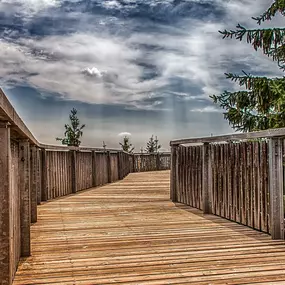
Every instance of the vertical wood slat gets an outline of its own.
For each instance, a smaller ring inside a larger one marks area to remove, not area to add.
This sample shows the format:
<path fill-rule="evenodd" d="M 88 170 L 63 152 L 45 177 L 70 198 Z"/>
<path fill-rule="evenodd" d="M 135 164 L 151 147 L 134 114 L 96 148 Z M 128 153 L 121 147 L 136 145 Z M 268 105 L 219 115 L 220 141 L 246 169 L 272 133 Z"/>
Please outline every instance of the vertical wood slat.
<path fill-rule="evenodd" d="M 11 241 L 10 234 L 10 213 L 11 201 L 10 197 L 11 181 L 10 177 L 11 159 L 10 131 L 8 123 L 4 123 L 0 122 L 0 138 L 1 136 L 0 145 L 0 199 L 1 213 L 0 232 L 5 234 L 0 234 L 0 254 L 1 258 L 0 267 L 0 280 L 5 284 L 12 284 L 12 266 L 10 252 L 10 246 Z"/>
<path fill-rule="evenodd" d="M 283 196 L 283 186 L 284 188 L 283 181 L 283 151 L 282 140 L 274 138 L 269 140 L 269 173 L 270 177 L 269 181 L 270 199 L 270 215 L 271 233 L 272 239 L 284 239 L 284 219 Z"/>
<path fill-rule="evenodd" d="M 176 170 L 177 164 L 176 165 L 177 160 L 176 155 L 177 147 L 172 146 L 171 149 L 171 162 L 170 179 L 170 197 L 173 202 L 176 202 L 176 179 L 177 181 L 176 172 L 177 174 Z"/>
<path fill-rule="evenodd" d="M 184 204 L 185 204 L 185 158 L 184 154 L 185 148 L 183 145 L 180 150 L 181 152 L 181 158 L 180 165 L 181 169 L 180 174 L 181 184 L 180 188 L 181 186 L 181 195 L 180 202 Z"/>
<path fill-rule="evenodd" d="M 95 187 L 97 186 L 96 171 L 97 173 L 96 165 L 97 161 L 96 160 L 96 152 L 94 151 L 92 151 L 92 186 Z"/>
<path fill-rule="evenodd" d="M 41 151 L 38 147 L 37 149 L 36 155 L 37 157 L 37 188 L 37 204 L 39 205 L 41 204 L 42 194 L 42 189 L 41 172 Z"/>
<path fill-rule="evenodd" d="M 224 176 L 224 190 L 225 188 L 224 199 L 225 217 L 227 219 L 229 219 L 230 215 L 230 208 L 229 191 L 228 178 L 229 174 L 230 164 L 228 153 L 228 149 L 229 145 L 228 143 L 223 145 L 224 149 L 224 161 L 225 159 L 224 166 L 224 171 L 225 169 Z"/>
<path fill-rule="evenodd" d="M 261 180 L 260 173 L 260 159 L 259 161 L 260 155 L 259 148 L 260 144 L 256 141 L 253 146 L 254 147 L 253 164 L 253 185 L 254 199 L 253 204 L 254 224 L 254 229 L 261 230 L 260 212 L 261 212 L 260 208 L 261 198 L 259 184 L 260 178 Z"/>
<path fill-rule="evenodd" d="M 10 147 L 11 158 L 10 171 L 10 194 L 9 196 L 11 208 L 10 215 L 10 256 L 11 272 L 13 278 L 17 269 L 21 254 L 21 247 L 20 249 L 21 244 L 20 221 L 20 216 L 21 214 L 20 210 L 19 175 L 19 144 L 16 142 L 11 140 Z"/>
<path fill-rule="evenodd" d="M 77 185 L 76 168 L 76 151 L 70 151 L 71 157 L 71 181 L 72 181 L 71 183 L 72 193 L 76 193 L 77 191 Z"/>
<path fill-rule="evenodd" d="M 48 174 L 47 167 L 47 153 L 45 149 L 42 149 L 41 152 L 41 185 L 42 195 L 41 200 L 43 201 L 47 201 L 48 199 L 47 174 Z"/>
<path fill-rule="evenodd" d="M 208 143 L 204 143 L 203 148 L 203 156 L 202 161 L 203 165 L 202 174 L 203 172 L 202 187 L 202 200 L 203 204 L 202 208 L 204 213 L 207 214 L 211 213 L 211 202 L 210 198 L 211 188 L 210 177 L 211 179 L 210 168 L 210 147 Z"/>
<path fill-rule="evenodd" d="M 212 159 L 211 158 L 212 176 L 212 212 L 213 214 L 217 214 L 217 171 L 216 150 L 216 145 L 212 145 L 211 147 Z"/>
<path fill-rule="evenodd" d="M 107 183 L 111 183 L 112 181 L 112 171 L 111 156 L 110 151 L 107 151 Z"/>
<path fill-rule="evenodd" d="M 30 147 L 29 142 L 30 141 L 26 140 L 19 143 L 20 153 L 19 172 L 20 178 L 20 193 L 21 201 L 20 205 L 21 213 L 21 256 L 25 257 L 30 255 L 31 251 L 30 238 L 31 211 L 31 200 L 30 195 L 31 197 L 30 188 Z"/>
<path fill-rule="evenodd" d="M 30 175 L 31 197 L 30 195 L 31 201 L 31 222 L 34 223 L 37 221 L 37 185 L 37 147 L 32 145 L 30 153 L 31 154 L 30 158 Z"/>

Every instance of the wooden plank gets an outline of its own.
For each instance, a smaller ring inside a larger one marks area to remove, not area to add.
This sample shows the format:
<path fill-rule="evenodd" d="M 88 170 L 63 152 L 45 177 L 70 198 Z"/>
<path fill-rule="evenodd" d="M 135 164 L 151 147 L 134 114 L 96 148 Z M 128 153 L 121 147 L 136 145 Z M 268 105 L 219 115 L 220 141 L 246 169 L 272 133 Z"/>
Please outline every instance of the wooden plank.
<path fill-rule="evenodd" d="M 267 169 L 266 165 L 267 157 L 266 147 L 267 149 L 266 143 L 262 142 L 261 143 L 261 151 L 260 155 L 261 173 L 260 186 L 261 206 L 261 230 L 265 232 L 269 231 L 268 230 L 267 223 L 267 186 L 266 175 Z"/>
<path fill-rule="evenodd" d="M 92 153 L 92 186 L 95 187 L 97 186 L 96 171 L 97 173 L 96 166 L 96 153 L 94 150 Z"/>
<path fill-rule="evenodd" d="M 37 185 L 37 147 L 35 146 L 33 146 L 29 149 L 31 149 L 30 154 L 31 154 L 30 165 L 30 188 L 31 186 L 30 194 L 31 202 L 30 200 L 31 210 L 31 222 L 33 223 L 37 222 Z"/>
<path fill-rule="evenodd" d="M 260 201 L 261 197 L 260 192 L 260 187 L 259 189 L 261 177 L 260 176 L 260 143 L 255 141 L 254 146 L 253 166 L 253 182 L 254 202 L 254 206 L 253 204 L 254 212 L 254 228 L 258 230 L 261 230 L 261 226 L 260 213 L 261 212 L 260 205 Z"/>
<path fill-rule="evenodd" d="M 107 153 L 107 171 L 108 183 L 111 183 L 112 181 L 112 173 L 111 160 L 111 156 L 109 150 Z"/>
<path fill-rule="evenodd" d="M 30 180 L 30 146 L 29 141 L 25 140 L 19 143 L 20 155 L 19 168 L 20 198 L 21 220 L 21 256 L 25 257 L 30 255 L 31 251 L 30 238 L 31 210 L 31 200 L 30 195 L 31 197 Z"/>
<path fill-rule="evenodd" d="M 271 233 L 272 239 L 284 239 L 284 219 L 283 196 L 283 191 L 284 186 L 283 177 L 283 140 L 279 139 L 271 139 L 269 142 L 269 173 L 270 177 L 269 181 L 270 197 L 270 213 L 271 229 Z"/>
<path fill-rule="evenodd" d="M 182 181 L 183 185 L 182 183 L 183 199 L 182 201 L 185 205 L 186 203 L 186 175 L 187 171 L 186 166 L 186 149 L 184 146 L 182 149 L 183 152 L 182 153 L 183 164 L 182 162 L 182 176 L 183 182 Z"/>
<path fill-rule="evenodd" d="M 42 201 L 47 201 L 48 199 L 48 192 L 47 177 L 48 173 L 47 166 L 47 156 L 46 151 L 45 149 L 41 149 L 41 180 L 42 186 L 41 184 L 42 192 Z"/>
<path fill-rule="evenodd" d="M 246 192 L 246 183 L 247 179 L 246 172 L 246 160 L 247 156 L 246 149 L 246 143 L 243 143 L 242 142 L 240 152 L 241 150 L 241 155 L 240 174 L 240 183 L 241 181 L 240 188 L 240 213 L 241 217 L 240 222 L 245 225 L 246 225 L 247 221 L 246 208 L 246 196 L 245 198 Z"/>
<path fill-rule="evenodd" d="M 227 146 L 228 167 L 227 183 L 228 191 L 228 217 L 230 220 L 234 220 L 235 218 L 233 214 L 234 210 L 233 209 L 233 203 L 232 186 L 233 166 L 234 161 L 233 144 L 231 143 L 230 142 Z"/>
<path fill-rule="evenodd" d="M 224 172 L 223 174 L 222 161 L 222 149 L 221 145 L 217 145 L 217 158 L 218 170 L 217 168 L 218 175 L 218 179 L 217 198 L 217 214 L 220 216 L 224 215 L 223 214 L 222 207 L 223 209 L 223 190 L 222 179 Z"/>
<path fill-rule="evenodd" d="M 246 167 L 246 191 L 245 195 L 246 201 L 246 218 L 247 216 L 246 225 L 253 227 L 252 214 L 252 182 L 251 184 L 252 176 L 252 166 L 253 168 L 252 159 L 252 142 L 248 142 L 247 144 L 246 142 L 246 159 L 245 163 Z"/>
<path fill-rule="evenodd" d="M 203 207 L 202 205 L 203 211 L 206 215 L 207 214 L 211 213 L 210 193 L 210 177 L 209 173 L 210 169 L 210 147 L 207 143 L 203 145 L 203 156 L 202 160 L 203 164 L 203 169 L 202 173 L 203 173 L 202 188 L 203 196 L 202 194 Z"/>
<path fill-rule="evenodd" d="M 212 189 L 212 195 L 213 199 L 212 208 L 212 212 L 213 214 L 217 214 L 217 159 L 216 161 L 217 153 L 217 149 L 216 145 L 212 145 L 212 149 L 211 151 L 212 157 L 211 161 L 212 167 L 212 184 L 213 182 Z"/>
<path fill-rule="evenodd" d="M 181 148 L 177 147 L 176 158 L 176 171 L 175 175 L 176 179 L 175 191 L 176 195 L 175 201 L 179 202 L 180 200 L 180 172 L 179 174 L 180 166 L 180 149 Z"/>
<path fill-rule="evenodd" d="M 151 285 L 182 284 L 205 285 L 209 284 L 218 285 L 255 284 L 262 283 L 273 284 L 277 281 L 285 281 L 285 248 L 284 241 L 271 241 L 270 236 L 213 215 L 205 215 L 200 211 L 178 203 L 174 204 L 169 201 L 169 171 L 163 172 L 136 173 L 131 174 L 123 181 L 87 191 L 41 205 L 39 215 L 40 223 L 36 223 L 32 228 L 34 255 L 21 262 L 13 285 L 58 284 L 79 284 L 83 285 L 98 284 L 128 284 Z"/>
<path fill-rule="evenodd" d="M 37 196 L 37 204 L 40 205 L 41 203 L 42 193 L 42 189 L 41 172 L 41 151 L 38 147 L 37 149 L 36 155 L 37 165 Z"/>
<path fill-rule="evenodd" d="M 12 275 L 13 275 L 10 249 L 11 245 L 10 218 L 10 208 L 13 207 L 12 199 L 10 199 L 11 181 L 10 177 L 11 161 L 11 156 L 10 133 L 9 124 L 7 123 L 0 122 L 0 162 L 0 223 L 0 254 L 1 258 L 0 267 L 0 283 L 10 285 L 12 280 Z"/>
<path fill-rule="evenodd" d="M 236 145 L 235 143 L 235 173 L 235 177 L 233 178 L 235 183 L 234 186 L 234 198 L 236 202 L 236 220 L 239 224 L 241 221 L 241 203 L 240 199 L 241 195 L 241 185 L 242 181 L 241 180 L 241 176 L 240 167 L 242 158 L 240 152 L 241 148 L 241 144 L 237 143 Z"/>
<path fill-rule="evenodd" d="M 191 198 L 190 185 L 189 186 L 190 180 L 190 170 L 189 165 L 190 161 L 189 154 L 189 149 L 191 148 L 187 147 L 186 148 L 186 166 L 185 164 L 186 172 L 186 190 L 185 188 L 186 194 L 186 204 L 189 205 L 190 205 Z"/>
<path fill-rule="evenodd" d="M 72 188 L 72 193 L 76 193 L 77 191 L 77 179 L 76 175 L 77 171 L 76 170 L 77 166 L 76 157 L 76 151 L 70 151 L 71 159 L 71 172 Z"/>

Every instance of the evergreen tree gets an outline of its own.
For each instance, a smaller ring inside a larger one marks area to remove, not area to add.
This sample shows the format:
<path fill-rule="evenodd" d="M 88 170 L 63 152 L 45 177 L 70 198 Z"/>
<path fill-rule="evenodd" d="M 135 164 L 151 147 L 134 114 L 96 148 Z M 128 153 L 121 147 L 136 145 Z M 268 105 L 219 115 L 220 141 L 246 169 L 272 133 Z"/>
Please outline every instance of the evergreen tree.
<path fill-rule="evenodd" d="M 157 153 L 161 147 L 160 143 L 159 145 L 159 141 L 156 135 L 155 140 L 153 136 L 153 134 L 147 143 L 146 150 L 147 153 Z"/>
<path fill-rule="evenodd" d="M 134 150 L 134 146 L 133 148 L 131 143 L 130 142 L 130 138 L 126 136 L 123 139 L 123 143 L 120 142 L 119 144 L 121 145 L 123 151 L 130 153 L 133 153 Z"/>
<path fill-rule="evenodd" d="M 76 146 L 76 147 L 80 146 L 81 143 L 80 138 L 82 137 L 83 133 L 83 131 L 82 131 L 85 126 L 85 124 L 84 124 L 80 126 L 80 121 L 77 116 L 77 111 L 74 107 L 71 111 L 71 113 L 69 116 L 70 122 L 70 126 L 69 124 L 65 124 L 65 129 L 64 138 L 56 138 L 56 140 L 61 141 L 63 145 L 72 146 Z"/>
<path fill-rule="evenodd" d="M 103 142 L 103 148 L 105 151 L 107 146 L 104 141 Z"/>
<path fill-rule="evenodd" d="M 237 92 L 232 92 L 226 91 L 220 95 L 216 95 L 210 96 L 214 102 L 225 110 L 224 117 L 228 120 L 230 125 L 237 130 L 245 132 L 272 128 L 285 127 L 285 77 L 276 78 L 272 78 L 253 76 L 243 71 L 243 75 L 238 75 L 230 73 L 226 74 L 227 78 L 238 83 L 244 89 Z M 265 55 L 269 57 L 285 72 L 285 28 L 253 29 L 247 29 L 239 24 L 236 30 L 227 30 L 220 32 L 224 38 L 234 38 L 241 41 L 245 40 L 252 45 L 255 50 L 261 49 Z M 259 26 L 265 21 L 269 21 L 279 12 L 285 17 L 285 0 L 276 0 L 263 14 L 252 19 L 256 21 Z"/>

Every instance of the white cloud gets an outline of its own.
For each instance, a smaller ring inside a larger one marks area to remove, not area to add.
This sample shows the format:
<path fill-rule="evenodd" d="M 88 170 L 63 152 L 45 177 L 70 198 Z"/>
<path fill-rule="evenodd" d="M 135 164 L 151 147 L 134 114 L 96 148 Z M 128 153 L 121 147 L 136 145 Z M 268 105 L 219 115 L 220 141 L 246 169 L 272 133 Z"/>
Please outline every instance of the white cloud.
<path fill-rule="evenodd" d="M 131 135 L 131 133 L 127 132 L 122 132 L 118 134 L 118 136 L 123 137 L 127 136 L 128 137 L 132 136 Z"/>
<path fill-rule="evenodd" d="M 255 52 L 249 44 L 232 40 L 223 40 L 217 31 L 227 28 L 234 28 L 239 21 L 249 25 L 255 25 L 250 16 L 260 15 L 272 2 L 265 0 L 243 0 L 239 1 L 231 0 L 205 0 L 204 3 L 214 3 L 224 8 L 226 15 L 221 21 L 191 19 L 181 20 L 179 25 L 175 27 L 161 25 L 161 33 L 153 31 L 146 33 L 142 31 L 126 36 L 115 34 L 110 34 L 104 30 L 97 29 L 65 35 L 58 35 L 27 39 L 23 38 L 13 43 L 7 40 L 0 41 L 0 60 L 2 67 L 0 71 L 1 83 L 5 85 L 10 81 L 21 83 L 27 83 L 37 88 L 60 94 L 63 98 L 92 103 L 104 103 L 113 104 L 120 103 L 134 105 L 135 108 L 151 110 L 161 104 L 159 100 L 151 104 L 139 103 L 148 98 L 149 94 L 154 91 L 168 88 L 171 84 L 172 77 L 178 77 L 188 83 L 184 90 L 177 90 L 177 93 L 190 94 L 187 96 L 195 97 L 189 89 L 192 85 L 201 90 L 200 96 L 207 98 L 214 93 L 218 93 L 229 87 L 229 82 L 224 80 L 224 72 L 229 71 L 238 64 L 254 72 L 266 71 L 268 75 L 282 74 L 273 62 L 260 52 Z M 22 0 L 17 2 L 27 11 L 31 11 L 35 14 L 52 7 L 57 7 L 63 1 L 57 0 Z M 159 76 L 149 80 L 142 81 L 143 67 L 136 65 L 137 59 L 154 65 L 157 69 Z M 105 1 L 103 5 L 116 9 L 124 9 L 117 0 Z M 140 48 L 140 44 L 146 44 L 157 45 L 161 48 L 145 51 Z M 10 5 L 10 1 L 6 0 L 0 2 L 0 11 L 9 5 L 17 9 L 15 5 Z M 147 1 L 148 4 L 157 5 L 162 1 Z M 277 17 L 274 23 L 282 25 L 282 21 Z M 133 4 L 136 2 L 124 0 L 125 4 Z M 171 5 L 173 1 L 166 1 L 165 5 Z M 79 17 L 86 16 L 79 13 Z M 127 21 L 131 25 L 133 21 Z"/>
<path fill-rule="evenodd" d="M 192 112 L 197 112 L 202 113 L 204 112 L 209 113 L 218 112 L 218 113 L 222 112 L 221 110 L 216 108 L 213 106 L 207 106 L 203 108 L 197 108 L 189 110 Z"/>

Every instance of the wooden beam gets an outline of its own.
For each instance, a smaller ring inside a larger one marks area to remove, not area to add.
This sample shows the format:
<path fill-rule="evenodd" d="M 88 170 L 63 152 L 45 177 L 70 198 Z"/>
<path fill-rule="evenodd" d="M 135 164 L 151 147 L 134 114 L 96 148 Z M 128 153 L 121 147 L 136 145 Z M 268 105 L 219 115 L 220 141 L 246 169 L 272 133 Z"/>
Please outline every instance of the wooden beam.
<path fill-rule="evenodd" d="M 107 151 L 107 167 L 108 179 L 108 183 L 111 183 L 112 181 L 112 169 L 111 160 L 111 156 L 110 151 Z"/>
<path fill-rule="evenodd" d="M 177 146 L 183 144 L 199 144 L 209 142 L 207 143 L 220 142 L 224 142 L 236 140 L 246 140 L 260 138 L 284 137 L 285 137 L 285 128 L 280 128 L 278 129 L 271 129 L 263 131 L 244 133 L 231 134 L 218 136 L 207 137 L 193 138 L 189 138 L 173 140 L 170 143 L 171 146 Z"/>
<path fill-rule="evenodd" d="M 122 155 L 121 152 L 118 152 L 117 155 L 117 159 L 118 167 L 117 165 L 118 171 L 118 180 L 121 180 L 122 179 L 122 175 L 121 162 L 122 161 L 121 156 Z"/>
<path fill-rule="evenodd" d="M 92 151 L 92 186 L 95 187 L 97 186 L 97 181 L 96 176 L 97 172 L 96 163 L 96 152 L 94 151 Z"/>
<path fill-rule="evenodd" d="M 160 169 L 160 156 L 159 152 L 157 152 L 156 157 L 156 170 L 159 171 Z"/>
<path fill-rule="evenodd" d="M 274 138 L 275 139 L 270 139 L 269 144 L 269 180 L 270 202 L 270 211 L 271 233 L 272 239 L 284 239 L 284 216 L 283 195 L 283 191 L 284 186 L 283 179 L 283 140 Z"/>
<path fill-rule="evenodd" d="M 203 203 L 202 207 L 204 214 L 210 214 L 211 212 L 211 203 L 210 199 L 211 195 L 211 186 L 212 184 L 210 180 L 211 175 L 210 174 L 210 147 L 209 143 L 204 143 L 202 153 L 203 151 L 202 158 L 203 162 L 202 169 L 202 173 L 203 177 L 202 178 L 202 203 Z"/>
<path fill-rule="evenodd" d="M 76 164 L 76 151 L 74 150 L 72 151 L 70 151 L 71 157 L 71 171 L 72 187 L 72 193 L 76 193 L 77 191 L 77 181 Z"/>
<path fill-rule="evenodd" d="M 43 201 L 47 201 L 48 199 L 48 187 L 47 178 L 48 180 L 47 174 L 48 176 L 47 167 L 47 156 L 46 151 L 45 149 L 41 149 L 41 193 L 42 191 L 41 200 Z"/>
<path fill-rule="evenodd" d="M 176 176 L 176 172 L 177 164 L 176 166 L 177 160 L 177 148 L 176 146 L 172 146 L 171 149 L 171 164 L 170 181 L 170 199 L 174 202 L 176 202 L 176 180 L 177 180 Z"/>
<path fill-rule="evenodd" d="M 67 151 L 73 151 L 71 150 L 78 151 L 84 151 L 88 152 L 93 151 L 104 153 L 107 150 L 113 153 L 120 151 L 120 149 L 108 149 L 93 147 L 82 146 L 78 147 L 70 146 L 58 145 L 54 145 L 44 144 L 40 143 L 39 145 L 41 148 L 45 148 L 47 150 L 55 150 L 60 151 L 58 150 Z"/>
<path fill-rule="evenodd" d="M 5 118 L 1 120 L 3 120 L 8 121 L 11 125 L 11 126 L 16 132 L 20 134 L 21 137 L 29 139 L 32 144 L 38 145 L 39 143 L 35 138 L 19 116 L 9 101 L 2 89 L 0 87 L 0 113 L 2 118 Z"/>
<path fill-rule="evenodd" d="M 41 172 L 41 152 L 40 148 L 37 148 L 37 153 L 36 151 L 37 157 L 37 183 L 37 204 L 40 205 L 41 203 L 42 193 L 42 189 Z"/>
<path fill-rule="evenodd" d="M 12 271 L 11 264 L 10 245 L 11 241 L 10 220 L 10 212 L 11 202 L 10 195 L 11 183 L 10 179 L 11 159 L 10 132 L 9 125 L 10 124 L 1 122 L 0 125 L 0 183 L 0 210 L 1 208 L 0 217 L 0 255 L 1 259 L 0 264 L 0 284 L 10 285 L 12 282 Z"/>
<path fill-rule="evenodd" d="M 37 222 L 37 199 L 38 191 L 37 186 L 38 188 L 37 179 L 38 169 L 37 152 L 37 148 L 36 146 L 32 146 L 30 152 L 31 156 L 30 163 L 30 177 L 31 197 L 31 222 L 33 223 Z"/>
<path fill-rule="evenodd" d="M 19 143 L 20 152 L 19 161 L 19 171 L 20 201 L 21 217 L 20 221 L 21 225 L 21 256 L 25 257 L 30 256 L 31 251 L 30 244 L 30 235 L 31 213 L 31 209 L 30 174 L 30 144 L 28 140 L 24 140 Z"/>
<path fill-rule="evenodd" d="M 132 154 L 132 167 L 131 171 L 132 173 L 136 172 L 136 158 L 135 154 Z"/>

